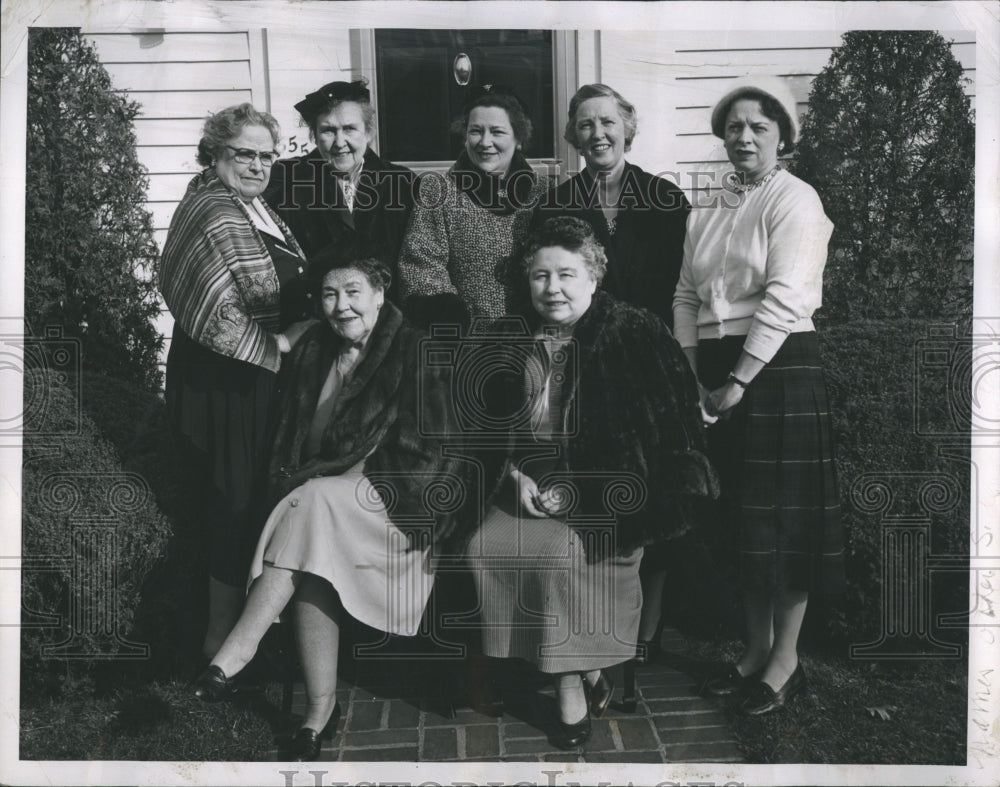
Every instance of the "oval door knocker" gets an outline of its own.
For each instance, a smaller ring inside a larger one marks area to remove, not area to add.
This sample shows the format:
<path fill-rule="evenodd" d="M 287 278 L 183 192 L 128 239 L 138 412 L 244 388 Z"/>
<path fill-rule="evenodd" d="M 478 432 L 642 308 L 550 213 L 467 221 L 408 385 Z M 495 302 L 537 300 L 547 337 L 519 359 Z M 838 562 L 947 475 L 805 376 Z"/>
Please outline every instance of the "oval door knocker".
<path fill-rule="evenodd" d="M 472 70 L 472 65 L 471 60 L 466 53 L 459 53 L 456 57 L 453 63 L 453 73 L 457 84 L 464 86 L 468 85 L 470 81 Z"/>

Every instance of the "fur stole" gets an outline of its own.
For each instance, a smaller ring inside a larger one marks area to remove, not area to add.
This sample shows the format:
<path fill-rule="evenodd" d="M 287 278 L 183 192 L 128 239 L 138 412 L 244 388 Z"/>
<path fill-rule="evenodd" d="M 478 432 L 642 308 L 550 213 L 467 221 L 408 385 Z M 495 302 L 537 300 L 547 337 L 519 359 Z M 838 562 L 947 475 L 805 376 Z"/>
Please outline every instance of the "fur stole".
<path fill-rule="evenodd" d="M 570 523 L 616 518 L 614 550 L 623 554 L 641 546 L 680 536 L 697 524 L 695 501 L 719 496 L 719 481 L 705 454 L 706 442 L 699 409 L 696 382 L 686 358 L 664 322 L 650 312 L 623 303 L 599 290 L 586 314 L 576 324 L 573 337 L 574 366 L 561 390 L 562 430 L 556 441 L 560 447 L 559 475 L 576 476 L 573 506 L 568 513 Z M 505 412 L 522 412 L 525 386 L 511 375 L 506 382 Z M 523 438 L 510 441 L 508 459 L 516 460 L 519 449 L 529 449 L 530 443 Z M 501 490 L 506 472 L 494 465 L 495 479 L 490 499 Z M 589 560 L 600 559 L 605 552 L 586 538 Z M 539 323 L 536 316 L 527 321 L 529 331 Z"/>
<path fill-rule="evenodd" d="M 390 520 L 410 535 L 411 546 L 420 546 L 413 534 L 433 523 L 431 538 L 436 544 L 456 535 L 458 525 L 472 526 L 466 508 L 477 501 L 470 482 L 472 464 L 445 456 L 442 446 L 454 430 L 447 371 L 420 368 L 420 343 L 424 334 L 405 323 L 399 310 L 388 301 L 383 306 L 364 353 L 340 391 L 322 437 L 318 454 L 307 459 L 302 454 L 322 386 L 344 342 L 325 321 L 310 329 L 297 344 L 279 376 L 279 397 L 270 470 L 269 501 L 271 506 L 296 487 L 314 477 L 340 474 L 364 459 L 364 472 L 386 506 Z"/>

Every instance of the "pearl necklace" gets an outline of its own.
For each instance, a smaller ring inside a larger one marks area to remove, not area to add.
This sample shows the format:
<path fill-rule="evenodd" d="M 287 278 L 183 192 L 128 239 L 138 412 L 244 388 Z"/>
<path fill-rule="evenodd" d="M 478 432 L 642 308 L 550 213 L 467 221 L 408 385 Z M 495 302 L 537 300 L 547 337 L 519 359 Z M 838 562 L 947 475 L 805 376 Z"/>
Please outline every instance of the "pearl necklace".
<path fill-rule="evenodd" d="M 725 177 L 725 187 L 732 191 L 745 194 L 762 186 L 768 183 L 781 169 L 780 165 L 775 165 L 765 176 L 751 183 L 747 184 L 742 183 L 740 173 L 734 171 L 729 173 Z"/>

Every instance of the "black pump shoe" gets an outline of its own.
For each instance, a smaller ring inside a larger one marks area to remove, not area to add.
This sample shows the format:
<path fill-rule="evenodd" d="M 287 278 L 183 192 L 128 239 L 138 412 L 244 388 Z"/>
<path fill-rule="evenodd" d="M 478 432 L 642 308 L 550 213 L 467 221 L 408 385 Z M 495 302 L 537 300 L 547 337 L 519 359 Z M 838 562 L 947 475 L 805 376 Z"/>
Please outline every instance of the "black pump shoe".
<path fill-rule="evenodd" d="M 288 750 L 288 760 L 302 762 L 316 760 L 321 752 L 323 740 L 332 740 L 335 735 L 341 714 L 341 709 L 338 702 L 334 708 L 328 721 L 322 731 L 318 732 L 314 729 L 305 727 L 298 730 L 291 740 Z"/>
<path fill-rule="evenodd" d="M 556 747 L 562 750 L 568 750 L 576 748 L 587 742 L 591 736 L 592 730 L 589 707 L 587 713 L 580 722 L 569 724 L 557 719 L 557 726 L 552 741 Z"/>
<path fill-rule="evenodd" d="M 659 639 L 643 640 L 640 639 L 637 644 L 636 651 L 634 658 L 635 663 L 639 665 L 645 665 L 659 661 L 663 654 Z"/>
<path fill-rule="evenodd" d="M 608 678 L 605 672 L 601 671 L 598 679 L 595 685 L 591 686 L 584 680 L 585 690 L 587 695 L 590 714 L 596 718 L 601 717 L 609 705 L 613 696 L 614 684 L 612 680 Z"/>
<path fill-rule="evenodd" d="M 220 667 L 210 664 L 195 681 L 195 696 L 205 702 L 212 703 L 231 698 L 237 692 L 234 680 L 227 677 Z"/>
<path fill-rule="evenodd" d="M 717 696 L 728 696 L 743 692 L 760 680 L 763 673 L 763 667 L 755 672 L 745 676 L 740 673 L 734 663 L 722 667 L 714 673 L 705 678 L 699 687 L 698 694 Z"/>
<path fill-rule="evenodd" d="M 791 698 L 805 690 L 807 682 L 803 667 L 800 662 L 795 670 L 782 687 L 776 691 L 763 681 L 758 681 L 750 686 L 742 700 L 739 704 L 738 709 L 743 715 L 763 715 L 783 707 Z"/>

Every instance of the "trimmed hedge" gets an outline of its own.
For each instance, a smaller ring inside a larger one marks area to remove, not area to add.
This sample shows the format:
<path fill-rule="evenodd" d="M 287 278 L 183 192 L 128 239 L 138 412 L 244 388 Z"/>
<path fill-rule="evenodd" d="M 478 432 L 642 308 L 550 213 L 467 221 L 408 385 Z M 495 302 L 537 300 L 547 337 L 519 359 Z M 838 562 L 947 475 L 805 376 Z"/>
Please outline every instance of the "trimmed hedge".
<path fill-rule="evenodd" d="M 22 687 L 28 693 L 50 682 L 69 684 L 92 677 L 97 665 L 130 653 L 136 656 L 142 651 L 131 645 L 144 582 L 165 554 L 172 524 L 159 508 L 144 477 L 126 470 L 112 445 L 103 438 L 92 420 L 80 412 L 81 403 L 56 374 L 44 369 L 27 369 L 24 375 L 24 401 L 45 401 L 34 422 L 26 423 L 22 488 L 22 552 L 25 569 L 22 574 L 23 609 L 30 611 L 22 619 Z M 78 422 L 79 432 L 71 436 L 51 437 L 73 431 Z"/>
<path fill-rule="evenodd" d="M 914 365 L 917 343 L 928 336 L 928 322 L 919 320 L 861 321 L 848 325 L 820 326 L 818 332 L 834 422 L 843 516 L 848 538 L 848 595 L 828 611 L 827 625 L 831 634 L 859 643 L 870 641 L 880 633 L 882 621 L 883 542 L 877 515 L 858 510 L 851 499 L 853 483 L 864 474 L 875 473 L 885 476 L 898 495 L 894 511 L 918 512 L 913 493 L 917 482 L 902 476 L 907 473 L 933 473 L 955 478 L 961 498 L 952 509 L 931 517 L 931 554 L 968 555 L 969 545 L 969 499 L 970 477 L 967 462 L 939 456 L 937 440 L 916 434 L 915 418 L 918 402 L 933 411 L 947 411 L 949 391 Z M 956 573 L 933 576 L 932 613 L 961 612 L 967 605 L 967 574 Z M 968 439 L 964 439 L 965 454 L 968 458 Z M 918 398 L 915 385 L 922 387 Z"/>

